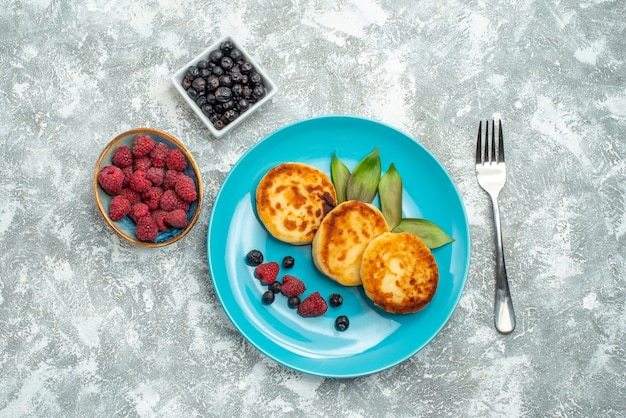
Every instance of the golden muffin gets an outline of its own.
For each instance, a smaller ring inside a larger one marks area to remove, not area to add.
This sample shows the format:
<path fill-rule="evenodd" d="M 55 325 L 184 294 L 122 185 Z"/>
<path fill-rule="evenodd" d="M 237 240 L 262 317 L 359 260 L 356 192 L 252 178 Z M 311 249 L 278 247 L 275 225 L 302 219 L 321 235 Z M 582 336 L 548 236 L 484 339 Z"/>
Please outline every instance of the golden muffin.
<path fill-rule="evenodd" d="M 370 204 L 354 200 L 349 200 L 338 205 L 328 213 L 321 223 L 312 244 L 312 257 L 317 268 L 328 277 L 345 286 L 356 286 L 361 284 L 360 270 L 361 266 L 361 260 L 363 252 L 372 239 L 390 230 L 380 210 Z"/>
<path fill-rule="evenodd" d="M 372 240 L 364 251 L 360 271 L 363 287 L 366 294 L 377 306 L 388 312 L 400 314 L 413 313 L 425 307 L 433 298 L 437 289 L 439 277 L 436 261 L 429 248 L 416 236 L 410 233 L 385 233 Z"/>
<path fill-rule="evenodd" d="M 329 177 L 322 171 L 312 166 L 306 164 L 289 162 L 280 164 L 271 169 L 266 173 L 257 186 L 255 199 L 258 217 L 269 233 L 277 239 L 284 242 L 296 245 L 310 244 L 324 216 L 336 205 L 336 196 L 334 186 Z"/>

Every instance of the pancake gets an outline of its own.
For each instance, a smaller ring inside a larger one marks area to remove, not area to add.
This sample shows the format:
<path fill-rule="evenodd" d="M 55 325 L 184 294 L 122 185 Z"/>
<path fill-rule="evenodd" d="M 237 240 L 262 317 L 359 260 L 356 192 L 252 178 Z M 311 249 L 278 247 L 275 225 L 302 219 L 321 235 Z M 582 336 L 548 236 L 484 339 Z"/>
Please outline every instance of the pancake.
<path fill-rule="evenodd" d="M 269 233 L 277 239 L 290 244 L 302 245 L 311 243 L 323 217 L 336 205 L 336 196 L 334 186 L 328 176 L 319 169 L 303 163 L 284 163 L 276 166 L 268 171 L 258 184 L 256 191 L 256 208 L 258 217 Z"/>
<path fill-rule="evenodd" d="M 434 297 L 438 285 L 439 277 L 437 264 L 429 248 L 416 236 L 410 233 L 402 232 L 400 233 L 385 233 L 372 240 L 364 251 L 361 266 L 360 273 L 365 294 L 379 307 L 388 312 L 400 314 L 412 313 L 424 308 Z"/>
<path fill-rule="evenodd" d="M 383 233 L 388 232 L 389 228 L 382 213 L 373 205 L 354 200 L 349 200 L 338 205 L 328 213 L 321 223 L 313 241 L 312 248 L 313 261 L 320 272 L 339 283 L 346 286 L 356 286 L 361 284 L 360 270 L 361 266 L 361 260 L 363 252 L 371 240 Z"/>

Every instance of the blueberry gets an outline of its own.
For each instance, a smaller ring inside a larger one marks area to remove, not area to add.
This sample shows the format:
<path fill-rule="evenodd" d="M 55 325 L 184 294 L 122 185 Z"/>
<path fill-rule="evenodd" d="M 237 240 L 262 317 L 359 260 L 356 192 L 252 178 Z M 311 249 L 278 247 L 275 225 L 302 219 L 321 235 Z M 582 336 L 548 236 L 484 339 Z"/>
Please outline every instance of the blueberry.
<path fill-rule="evenodd" d="M 294 308 L 294 309 L 298 307 L 300 303 L 300 298 L 297 296 L 293 296 L 288 299 L 288 304 L 290 308 Z"/>
<path fill-rule="evenodd" d="M 260 86 L 255 86 L 253 89 L 253 95 L 256 99 L 260 99 L 265 96 L 265 89 L 263 85 L 258 85 Z"/>
<path fill-rule="evenodd" d="M 237 103 L 237 107 L 239 111 L 243 113 L 244 112 L 249 109 L 250 105 L 249 101 L 244 98 L 241 98 Z"/>
<path fill-rule="evenodd" d="M 246 62 L 241 65 L 241 72 L 244 74 L 248 74 L 253 68 L 252 64 L 248 62 Z"/>
<path fill-rule="evenodd" d="M 341 331 L 345 331 L 349 326 L 349 320 L 347 316 L 343 315 L 342 315 L 338 317 L 337 317 L 335 322 L 335 326 L 337 330 Z"/>
<path fill-rule="evenodd" d="M 219 77 L 219 76 L 223 75 L 225 71 L 224 70 L 221 66 L 217 65 L 212 70 L 212 74 Z"/>
<path fill-rule="evenodd" d="M 212 75 L 208 77 L 207 76 L 206 85 L 207 89 L 211 91 L 217 89 L 220 85 L 219 77 Z"/>
<path fill-rule="evenodd" d="M 204 104 L 201 108 L 202 112 L 208 117 L 210 118 L 214 113 L 212 106 L 209 104 Z"/>
<path fill-rule="evenodd" d="M 201 77 L 198 77 L 194 79 L 192 83 L 192 87 L 199 92 L 204 90 L 206 86 L 206 81 L 205 79 Z"/>
<path fill-rule="evenodd" d="M 235 62 L 243 57 L 243 55 L 240 50 L 234 48 L 230 51 L 229 55 Z"/>
<path fill-rule="evenodd" d="M 209 55 L 209 59 L 211 62 L 216 64 L 220 62 L 223 56 L 223 52 L 221 50 L 217 49 L 218 50 L 211 51 L 211 53 Z"/>
<path fill-rule="evenodd" d="M 262 300 L 264 304 L 271 304 L 273 303 L 275 298 L 274 293 L 273 291 L 269 290 L 265 292 L 264 292 L 262 296 Z"/>
<path fill-rule="evenodd" d="M 337 293 L 330 294 L 329 301 L 331 305 L 331 306 L 336 307 L 340 306 L 343 302 L 343 299 L 341 295 Z"/>
<path fill-rule="evenodd" d="M 281 289 L 282 291 L 282 286 L 281 282 L 277 281 L 274 281 L 274 282 L 270 284 L 268 288 L 274 293 L 280 293 Z"/>
<path fill-rule="evenodd" d="M 232 85 L 232 77 L 228 74 L 222 74 L 224 75 L 220 76 L 218 80 L 219 80 L 220 86 L 229 87 L 233 86 Z"/>
<path fill-rule="evenodd" d="M 260 74 L 256 72 L 251 72 L 249 75 L 249 81 L 255 85 L 260 85 L 262 81 L 262 78 Z"/>
<path fill-rule="evenodd" d="M 243 95 L 243 86 L 240 84 L 235 84 L 231 87 L 232 95 L 238 98 Z"/>
<path fill-rule="evenodd" d="M 199 76 L 200 74 L 200 69 L 196 66 L 191 66 L 187 69 L 186 76 L 187 78 L 193 79 Z"/>
<path fill-rule="evenodd" d="M 293 257 L 291 256 L 286 256 L 283 258 L 282 265 L 285 268 L 292 268 L 294 265 L 295 261 Z"/>
<path fill-rule="evenodd" d="M 230 41 L 229 42 L 228 40 L 221 43 L 220 48 L 223 52 L 229 52 L 234 48 L 234 44 Z"/>
<path fill-rule="evenodd" d="M 191 86 L 188 90 L 187 88 L 187 93 L 191 99 L 195 101 L 199 95 L 198 91 L 196 90 L 192 87 Z"/>
<path fill-rule="evenodd" d="M 207 103 L 207 100 L 205 96 L 204 95 L 197 97 L 197 99 L 195 101 L 197 106 L 201 108 Z"/>
<path fill-rule="evenodd" d="M 226 87 L 218 87 L 215 92 L 215 96 L 218 102 L 220 102 L 224 103 L 230 101 L 232 98 L 232 92 L 230 88 Z"/>
<path fill-rule="evenodd" d="M 241 80 L 243 75 L 242 75 L 240 71 L 231 71 L 230 76 L 233 83 L 239 83 Z"/>
<path fill-rule="evenodd" d="M 220 65 L 224 70 L 228 70 L 232 68 L 234 64 L 232 58 L 225 56 L 221 59 L 220 64 Z"/>
<path fill-rule="evenodd" d="M 253 249 L 247 253 L 246 258 L 247 263 L 251 265 L 256 266 L 262 263 L 264 259 L 263 255 L 260 250 Z"/>

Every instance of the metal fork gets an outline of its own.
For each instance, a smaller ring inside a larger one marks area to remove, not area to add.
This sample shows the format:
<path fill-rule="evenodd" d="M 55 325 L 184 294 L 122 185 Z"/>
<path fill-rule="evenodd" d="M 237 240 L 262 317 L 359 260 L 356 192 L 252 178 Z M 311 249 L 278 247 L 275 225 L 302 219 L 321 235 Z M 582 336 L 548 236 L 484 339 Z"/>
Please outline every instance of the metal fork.
<path fill-rule="evenodd" d="M 498 199 L 499 194 L 505 184 L 506 176 L 506 167 L 504 157 L 504 150 L 501 120 L 498 120 L 497 145 L 496 147 L 496 122 L 492 120 L 490 130 L 489 121 L 485 121 L 484 137 L 483 131 L 482 120 L 479 124 L 476 146 L 476 169 L 478 184 L 490 195 L 492 202 L 496 236 L 497 259 L 496 264 L 496 281 L 494 311 L 495 328 L 501 333 L 507 334 L 513 331 L 516 324 L 514 312 L 505 265 Z M 484 147 L 482 143 L 484 138 Z"/>

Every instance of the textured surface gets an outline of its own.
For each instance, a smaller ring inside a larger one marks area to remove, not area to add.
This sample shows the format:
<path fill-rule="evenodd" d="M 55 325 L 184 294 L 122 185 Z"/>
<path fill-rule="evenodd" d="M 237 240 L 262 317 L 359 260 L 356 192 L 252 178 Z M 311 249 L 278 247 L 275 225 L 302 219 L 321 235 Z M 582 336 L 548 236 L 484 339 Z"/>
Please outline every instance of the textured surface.
<path fill-rule="evenodd" d="M 626 142 L 623 137 L 626 126 L 626 3 L 620 0 L 546 1 L 515 0 L 394 2 L 389 0 L 301 1 L 242 1 L 224 2 L 89 0 L 85 2 L 35 0 L 7 2 L 0 10 L 0 326 L 0 416 L 128 416 L 132 417 L 253 416 L 297 415 L 362 417 L 367 416 L 624 416 L 626 409 Z M 450 322 L 428 347 L 397 367 L 372 376 L 349 380 L 331 380 L 299 374 L 273 363 L 245 342 L 228 322 L 214 294 L 207 266 L 205 240 L 212 202 L 230 168 L 245 150 L 275 129 L 302 118 L 335 113 L 363 116 L 386 122 L 412 135 L 436 155 L 453 177 L 465 202 L 473 237 L 472 264 L 465 292 Z M 203 174 L 206 199 L 201 219 L 191 233 L 177 244 L 154 251 L 130 246 L 106 228 L 95 207 L 90 177 L 101 149 L 118 133 L 139 126 L 157 127 L 178 137 L 194 154 Z M 223 140 L 214 140 L 176 94 L 168 79 L 175 70 L 217 38 L 228 33 L 238 38 L 273 77 L 280 89 L 274 101 Z M 475 181 L 472 155 L 477 121 L 494 116 L 504 119 L 509 177 L 501 198 L 507 266 L 518 317 L 518 329 L 508 337 L 497 334 L 493 326 L 493 232 L 489 199 Z"/>

